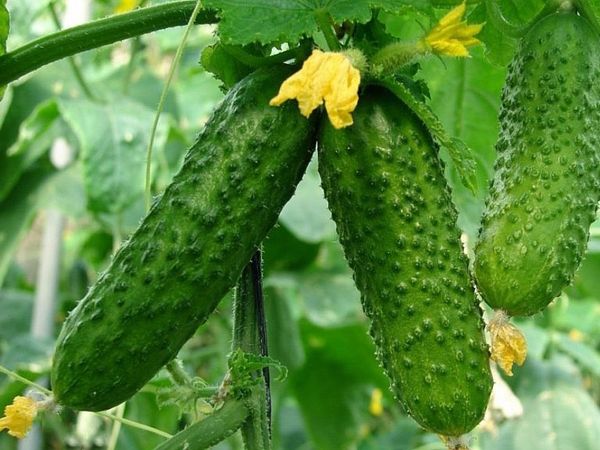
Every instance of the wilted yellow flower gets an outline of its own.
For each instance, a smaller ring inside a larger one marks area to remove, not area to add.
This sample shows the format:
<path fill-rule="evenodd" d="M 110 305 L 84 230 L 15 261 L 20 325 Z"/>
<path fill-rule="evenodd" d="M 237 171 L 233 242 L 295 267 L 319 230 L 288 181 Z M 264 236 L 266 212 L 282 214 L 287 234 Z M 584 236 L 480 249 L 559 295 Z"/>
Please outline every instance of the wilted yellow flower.
<path fill-rule="evenodd" d="M 488 325 L 491 339 L 491 359 L 495 361 L 508 376 L 513 376 L 512 369 L 513 364 L 523 365 L 527 354 L 527 346 L 525 338 L 522 332 L 514 325 L 510 323 L 507 315 L 503 311 L 498 311 Z"/>
<path fill-rule="evenodd" d="M 381 389 L 376 388 L 371 391 L 371 397 L 369 407 L 369 412 L 374 416 L 381 416 L 383 412 L 383 408 L 382 399 L 383 395 Z"/>
<path fill-rule="evenodd" d="M 0 419 L 0 430 L 7 429 L 9 434 L 20 439 L 24 438 L 31 427 L 38 410 L 36 401 L 28 397 L 18 396 L 14 398 L 14 399 L 12 404 L 5 407 L 4 414 L 6 415 Z"/>
<path fill-rule="evenodd" d="M 134 9 L 139 5 L 140 1 L 141 0 L 121 0 L 114 10 L 114 13 L 117 14 L 124 13 L 130 11 Z"/>
<path fill-rule="evenodd" d="M 312 54 L 304 63 L 301 69 L 283 82 L 277 96 L 270 101 L 270 105 L 277 106 L 290 99 L 297 99 L 300 112 L 307 118 L 319 106 L 324 103 L 329 118 L 333 126 L 338 129 L 351 125 L 353 122 L 351 114 L 358 102 L 358 89 L 360 82 L 360 71 L 353 67 L 348 57 L 341 53 L 325 52 L 314 50 Z"/>
<path fill-rule="evenodd" d="M 452 56 L 467 57 L 469 54 L 467 47 L 475 45 L 481 42 L 474 37 L 481 31 L 483 24 L 469 25 L 462 20 L 466 9 L 466 1 L 451 10 L 439 22 L 428 34 L 424 39 L 424 43 L 431 48 L 433 52 L 440 54 Z"/>

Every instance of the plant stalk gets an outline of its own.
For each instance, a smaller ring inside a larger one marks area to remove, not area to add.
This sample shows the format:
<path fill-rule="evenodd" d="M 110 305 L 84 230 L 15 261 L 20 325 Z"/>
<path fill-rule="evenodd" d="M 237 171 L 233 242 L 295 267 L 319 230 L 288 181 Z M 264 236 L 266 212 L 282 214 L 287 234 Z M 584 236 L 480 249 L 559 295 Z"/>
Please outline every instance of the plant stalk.
<path fill-rule="evenodd" d="M 247 418 L 249 413 L 249 409 L 244 400 L 231 398 L 228 398 L 221 407 L 202 420 L 191 425 L 160 445 L 154 450 L 202 450 L 207 449 L 223 440 L 235 432 L 244 422 Z"/>
<path fill-rule="evenodd" d="M 252 353 L 263 356 L 268 356 L 266 336 L 266 325 L 262 284 L 262 258 L 261 251 L 257 250 L 249 263 L 244 269 L 238 282 L 234 299 L 234 322 L 232 351 L 239 349 L 247 353 Z M 266 366 L 261 373 L 257 372 L 254 376 L 262 379 L 263 383 L 255 388 L 248 404 L 251 408 L 248 420 L 240 427 L 246 450 L 266 450 L 271 448 L 270 438 L 271 418 L 270 375 Z"/>
<path fill-rule="evenodd" d="M 13 51 L 0 56 L 0 86 L 7 84 L 45 65 L 72 55 L 130 38 L 166 28 L 186 25 L 195 7 L 197 2 L 193 1 L 178 1 L 135 10 L 130 12 L 101 19 L 44 36 L 22 46 Z M 214 11 L 210 10 L 201 10 L 197 17 L 195 23 L 200 24 L 216 23 L 218 20 Z"/>

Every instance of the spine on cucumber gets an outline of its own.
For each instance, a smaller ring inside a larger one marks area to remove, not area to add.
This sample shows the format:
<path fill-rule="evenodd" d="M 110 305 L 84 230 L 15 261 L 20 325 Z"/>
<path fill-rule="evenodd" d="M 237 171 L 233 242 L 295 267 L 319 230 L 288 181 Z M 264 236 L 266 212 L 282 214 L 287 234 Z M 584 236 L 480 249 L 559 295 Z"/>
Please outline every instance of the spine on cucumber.
<path fill-rule="evenodd" d="M 495 174 L 487 201 L 475 254 L 474 272 L 478 287 L 485 301 L 492 307 L 517 316 L 531 315 L 545 307 L 571 280 L 583 257 L 600 195 L 600 153 L 598 133 L 600 129 L 600 39 L 586 19 L 571 12 L 560 12 L 546 17 L 533 26 L 524 38 L 509 68 L 502 99 Z"/>
<path fill-rule="evenodd" d="M 82 410 L 103 410 L 121 403 L 137 391 L 166 363 L 173 358 L 184 343 L 207 318 L 236 280 L 258 245 L 275 223 L 281 209 L 292 195 L 305 170 L 315 145 L 315 118 L 306 120 L 291 103 L 275 109 L 267 104 L 290 71 L 285 68 L 256 71 L 237 84 L 225 97 L 186 156 L 182 168 L 135 232 L 116 254 L 111 264 L 68 317 L 58 339 L 52 367 L 52 388 L 58 403 Z"/>
<path fill-rule="evenodd" d="M 337 131 L 324 119 L 319 134 L 319 168 L 326 197 L 348 262 L 353 271 L 355 283 L 360 291 L 364 310 L 371 322 L 370 332 L 376 344 L 378 358 L 391 381 L 393 391 L 408 413 L 426 429 L 447 436 L 458 436 L 469 431 L 483 418 L 492 384 L 488 360 L 489 354 L 483 332 L 484 326 L 460 242 L 460 233 L 455 224 L 456 214 L 438 155 L 438 149 L 425 127 L 408 107 L 386 90 L 369 86 L 361 97 L 354 115 L 354 126 Z"/>

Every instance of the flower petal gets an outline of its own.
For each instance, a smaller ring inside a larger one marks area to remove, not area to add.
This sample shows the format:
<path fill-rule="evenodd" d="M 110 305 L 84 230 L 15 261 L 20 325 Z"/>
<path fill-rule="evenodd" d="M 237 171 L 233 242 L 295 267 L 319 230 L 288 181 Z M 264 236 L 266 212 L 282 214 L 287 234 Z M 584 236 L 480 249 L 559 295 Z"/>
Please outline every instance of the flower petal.
<path fill-rule="evenodd" d="M 325 52 L 314 50 L 312 54 L 304 63 L 301 69 L 282 83 L 278 95 L 270 100 L 270 105 L 277 106 L 290 99 L 297 99 L 299 108 L 302 114 L 307 117 L 319 106 L 324 103 L 330 120 L 335 128 L 341 128 L 352 124 L 351 112 L 355 109 L 358 101 L 358 89 L 360 82 L 360 72 L 353 67 L 349 59 L 341 53 Z"/>
<path fill-rule="evenodd" d="M 433 52 L 444 55 L 465 57 L 469 55 L 467 47 L 478 44 L 480 41 L 474 37 L 481 31 L 483 24 L 468 25 L 466 21 L 462 21 L 466 8 L 466 3 L 464 2 L 452 10 L 442 18 L 439 22 L 427 35 L 423 40 L 431 49 Z"/>
<path fill-rule="evenodd" d="M 522 332 L 514 325 L 510 323 L 507 315 L 503 311 L 498 311 L 488 325 L 491 339 L 491 359 L 495 361 L 508 376 L 513 376 L 512 367 L 515 362 L 520 366 L 524 363 L 527 353 L 527 346 L 525 338 Z"/>
<path fill-rule="evenodd" d="M 20 439 L 24 438 L 31 427 L 34 420 L 37 414 L 37 405 L 35 401 L 29 397 L 17 396 L 14 399 L 12 404 L 5 407 L 5 417 L 0 418 L 0 430 L 7 429 L 9 434 Z"/>

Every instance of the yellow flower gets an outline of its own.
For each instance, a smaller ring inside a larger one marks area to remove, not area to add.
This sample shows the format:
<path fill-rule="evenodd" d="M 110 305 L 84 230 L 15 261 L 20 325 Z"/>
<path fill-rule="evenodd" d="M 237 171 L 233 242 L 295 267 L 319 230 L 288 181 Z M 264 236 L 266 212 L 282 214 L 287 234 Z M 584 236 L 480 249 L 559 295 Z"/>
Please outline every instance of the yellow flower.
<path fill-rule="evenodd" d="M 374 416 L 381 416 L 383 412 L 382 397 L 382 392 L 379 388 L 374 388 L 371 393 L 371 397 L 369 407 L 369 412 Z"/>
<path fill-rule="evenodd" d="M 508 376 L 513 376 L 512 367 L 515 362 L 520 366 L 524 363 L 527 353 L 527 346 L 525 338 L 523 334 L 517 327 L 510 323 L 507 315 L 501 311 L 497 311 L 494 317 L 489 323 L 488 328 L 491 339 L 491 359 L 495 361 Z"/>
<path fill-rule="evenodd" d="M 444 16 L 438 23 L 428 34 L 424 39 L 424 43 L 431 48 L 433 52 L 440 54 L 452 56 L 467 57 L 469 54 L 467 47 L 481 43 L 475 37 L 481 30 L 484 24 L 469 25 L 462 20 L 466 9 L 466 1 L 451 10 L 446 16 Z"/>
<path fill-rule="evenodd" d="M 120 0 L 119 4 L 115 7 L 114 13 L 117 14 L 124 13 L 130 11 L 134 9 L 139 5 L 140 1 L 141 0 Z"/>
<path fill-rule="evenodd" d="M 20 439 L 24 438 L 31 427 L 34 420 L 37 414 L 37 402 L 29 397 L 17 396 L 14 399 L 12 404 L 5 407 L 4 413 L 5 417 L 0 418 L 0 430 L 7 429 L 9 434 Z"/>
<path fill-rule="evenodd" d="M 307 118 L 319 106 L 324 103 L 329 118 L 333 126 L 338 129 L 351 125 L 353 122 L 351 114 L 358 102 L 358 89 L 360 82 L 360 71 L 353 67 L 349 59 L 341 53 L 325 52 L 314 50 L 312 54 L 304 63 L 301 69 L 283 82 L 277 96 L 270 100 L 270 105 L 277 106 L 290 99 L 297 99 L 300 112 Z"/>

